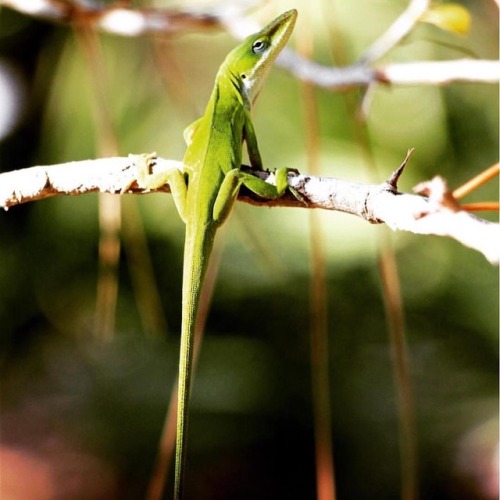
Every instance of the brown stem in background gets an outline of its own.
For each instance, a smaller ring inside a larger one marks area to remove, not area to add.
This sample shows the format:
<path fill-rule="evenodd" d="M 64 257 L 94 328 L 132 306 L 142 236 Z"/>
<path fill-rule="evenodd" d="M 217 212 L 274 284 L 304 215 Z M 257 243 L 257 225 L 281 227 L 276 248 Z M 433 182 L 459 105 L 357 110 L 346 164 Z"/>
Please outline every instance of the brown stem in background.
<path fill-rule="evenodd" d="M 328 304 L 325 248 L 323 242 L 323 234 L 318 213 L 312 210 L 309 215 L 310 225 L 311 272 L 310 293 L 310 339 L 315 448 L 316 480 L 316 495 L 319 500 L 336 500 L 336 487 L 334 467 L 330 391 L 330 379 L 328 337 Z M 319 122 L 315 86 L 306 82 L 301 82 L 300 89 L 304 111 L 305 131 L 308 170 L 316 176 L 319 172 Z M 303 57 L 312 57 L 313 48 L 312 31 L 302 21 L 302 29 L 297 31 L 298 51 Z"/>
<path fill-rule="evenodd" d="M 118 265 L 121 249 L 120 235 L 121 225 L 121 199 L 102 193 L 98 196 L 100 237 L 99 242 L 99 268 L 97 284 L 96 311 L 95 321 L 96 329 L 96 335 L 103 340 L 110 340 L 114 335 L 118 289 Z M 80 45 L 88 66 L 88 71 L 94 91 L 95 139 L 98 156 L 118 156 L 118 143 L 112 121 L 112 114 L 109 108 L 109 90 L 105 75 L 106 66 L 101 44 L 97 34 L 91 26 L 81 22 L 75 22 L 75 29 L 76 38 Z"/>
<path fill-rule="evenodd" d="M 401 500 L 416 500 L 418 495 L 416 432 L 414 421 L 412 389 L 409 372 L 409 364 L 405 344 L 404 318 L 397 265 L 393 247 L 388 240 L 387 228 L 378 237 L 378 258 L 390 345 L 393 358 L 393 375 L 397 392 L 400 437 L 399 441 L 401 462 Z M 415 0 L 410 2 L 408 9 L 378 41 L 365 54 L 362 60 L 373 60 L 397 44 L 402 37 L 412 29 L 422 10 L 428 4 L 427 0 Z M 371 146 L 368 128 L 359 109 L 358 93 L 350 92 L 343 95 L 351 125 L 351 131 L 364 156 L 366 168 L 371 179 L 379 178 Z M 330 32 L 337 37 L 331 45 L 334 59 L 337 64 L 345 64 L 344 52 L 336 48 L 343 47 L 342 38 L 340 29 L 336 29 L 335 16 L 331 15 L 328 23 L 334 31 Z M 395 184 L 404 167 L 401 166 L 393 175 Z M 408 160 L 409 152 L 404 163 Z"/>

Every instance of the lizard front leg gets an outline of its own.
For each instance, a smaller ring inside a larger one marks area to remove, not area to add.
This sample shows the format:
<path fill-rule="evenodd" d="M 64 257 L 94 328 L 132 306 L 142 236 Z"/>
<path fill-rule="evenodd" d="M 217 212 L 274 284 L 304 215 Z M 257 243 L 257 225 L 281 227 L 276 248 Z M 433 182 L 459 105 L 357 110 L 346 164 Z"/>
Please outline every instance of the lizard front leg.
<path fill-rule="evenodd" d="M 182 220 L 186 223 L 187 217 L 186 199 L 187 193 L 187 185 L 185 175 L 178 167 L 178 162 L 173 162 L 167 169 L 161 170 L 154 170 L 155 164 L 157 158 L 156 153 L 148 153 L 150 154 L 133 155 L 129 155 L 134 157 L 137 170 L 137 183 L 140 188 L 149 190 L 153 189 L 157 189 L 165 184 L 169 185 L 176 208 Z"/>

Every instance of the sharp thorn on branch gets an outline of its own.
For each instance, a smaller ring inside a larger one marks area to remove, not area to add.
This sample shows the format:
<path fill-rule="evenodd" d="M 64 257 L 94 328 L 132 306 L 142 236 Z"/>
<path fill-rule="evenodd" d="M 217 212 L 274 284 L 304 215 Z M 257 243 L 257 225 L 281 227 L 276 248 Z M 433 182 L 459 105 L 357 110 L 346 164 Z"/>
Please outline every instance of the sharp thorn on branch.
<path fill-rule="evenodd" d="M 411 156 L 415 148 L 409 148 L 405 158 L 399 167 L 394 171 L 390 177 L 386 182 L 392 192 L 397 192 L 398 184 L 399 179 L 408 163 Z"/>

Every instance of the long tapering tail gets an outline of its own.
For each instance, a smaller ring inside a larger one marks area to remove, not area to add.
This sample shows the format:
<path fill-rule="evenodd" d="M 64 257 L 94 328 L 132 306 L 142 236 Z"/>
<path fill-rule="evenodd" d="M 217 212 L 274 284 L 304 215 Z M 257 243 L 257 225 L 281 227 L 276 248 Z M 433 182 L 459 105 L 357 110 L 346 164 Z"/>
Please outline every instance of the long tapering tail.
<path fill-rule="evenodd" d="M 174 500 L 182 499 L 184 484 L 183 479 L 186 459 L 188 415 L 191 392 L 193 365 L 193 356 L 195 332 L 199 309 L 202 289 L 212 250 L 215 233 L 215 228 L 206 227 L 200 228 L 196 225 L 187 224 L 184 254 L 183 287 L 182 298 L 182 322 L 180 348 L 178 392 L 177 425 L 175 471 Z"/>

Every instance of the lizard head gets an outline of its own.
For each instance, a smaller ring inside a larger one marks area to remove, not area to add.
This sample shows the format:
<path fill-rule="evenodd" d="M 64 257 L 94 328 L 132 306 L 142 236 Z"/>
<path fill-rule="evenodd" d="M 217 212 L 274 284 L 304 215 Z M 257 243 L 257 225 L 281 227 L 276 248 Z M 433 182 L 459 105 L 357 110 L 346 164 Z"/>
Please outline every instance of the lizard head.
<path fill-rule="evenodd" d="M 298 12 L 294 9 L 286 12 L 274 20 L 257 33 L 250 36 L 229 53 L 222 67 L 230 73 L 233 81 L 249 104 L 253 104 L 258 95 L 266 76 L 274 61 L 287 42 L 293 30 Z"/>

